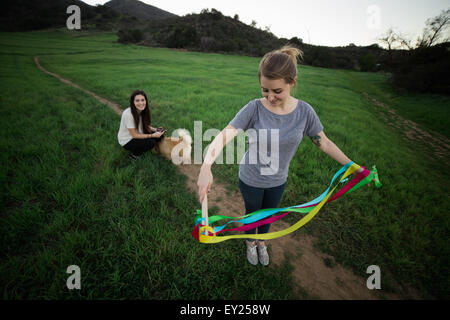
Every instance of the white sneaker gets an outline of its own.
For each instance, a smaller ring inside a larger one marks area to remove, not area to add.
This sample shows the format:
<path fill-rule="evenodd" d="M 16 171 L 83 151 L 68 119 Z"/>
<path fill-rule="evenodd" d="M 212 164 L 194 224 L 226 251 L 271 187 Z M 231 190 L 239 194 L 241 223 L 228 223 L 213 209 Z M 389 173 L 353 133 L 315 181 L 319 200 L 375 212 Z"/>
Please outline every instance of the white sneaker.
<path fill-rule="evenodd" d="M 252 245 L 247 241 L 246 240 L 247 248 L 247 258 L 251 265 L 257 265 L 258 263 L 258 258 L 256 242 L 254 245 Z"/>
<path fill-rule="evenodd" d="M 258 245 L 257 247 L 258 251 L 259 261 L 263 266 L 267 266 L 269 263 L 269 256 L 267 251 L 267 247 L 264 245 Z"/>

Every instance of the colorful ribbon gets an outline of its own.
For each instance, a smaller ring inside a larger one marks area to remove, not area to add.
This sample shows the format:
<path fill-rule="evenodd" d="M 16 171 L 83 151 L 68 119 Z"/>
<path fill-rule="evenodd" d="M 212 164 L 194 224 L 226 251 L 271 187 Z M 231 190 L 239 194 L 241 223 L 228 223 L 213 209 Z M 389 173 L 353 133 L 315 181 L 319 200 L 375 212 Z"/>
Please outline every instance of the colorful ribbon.
<path fill-rule="evenodd" d="M 342 183 L 349 179 L 346 178 L 361 167 L 351 162 L 341 168 L 333 177 L 327 190 L 315 199 L 304 204 L 284 208 L 268 209 L 264 209 L 239 217 L 234 217 L 219 215 L 208 217 L 209 223 L 212 224 L 218 221 L 226 219 L 234 219 L 221 226 L 216 227 L 202 225 L 201 210 L 197 210 L 197 215 L 195 221 L 196 224 L 192 233 L 193 237 L 202 243 L 216 243 L 231 239 L 246 238 L 265 240 L 277 238 L 288 234 L 298 229 L 312 219 L 322 207 L 325 203 L 333 201 L 347 193 L 354 191 L 374 180 L 377 188 L 381 186 L 375 165 L 370 171 L 363 167 L 363 171 L 356 176 L 332 197 L 331 196 L 335 189 Z M 281 219 L 292 212 L 297 213 L 308 213 L 303 218 L 289 228 L 280 231 L 262 234 L 243 234 L 224 236 L 217 236 L 217 234 L 228 231 L 243 231 L 252 229 L 265 224 L 272 223 Z M 231 229 L 225 229 L 225 227 L 234 222 L 239 222 L 244 225 Z M 331 189 L 332 185 L 340 176 L 338 183 Z"/>

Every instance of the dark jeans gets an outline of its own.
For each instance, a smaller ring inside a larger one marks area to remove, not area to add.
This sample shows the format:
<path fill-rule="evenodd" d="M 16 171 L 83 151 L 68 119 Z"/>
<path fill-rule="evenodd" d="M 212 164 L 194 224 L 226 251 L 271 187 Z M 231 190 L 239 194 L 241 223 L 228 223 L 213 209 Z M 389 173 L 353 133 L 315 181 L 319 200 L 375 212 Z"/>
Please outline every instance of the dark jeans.
<path fill-rule="evenodd" d="M 162 139 L 162 135 L 160 138 L 155 138 L 137 139 L 133 139 L 123 146 L 125 149 L 131 151 L 134 155 L 139 156 L 143 154 L 146 151 L 150 150 L 155 147 L 157 142 Z"/>
<path fill-rule="evenodd" d="M 250 186 L 246 184 L 239 179 L 239 187 L 244 200 L 246 210 L 246 214 L 262 209 L 271 208 L 277 208 L 282 197 L 286 184 L 281 185 L 276 187 L 268 188 L 259 188 Z M 270 224 L 265 224 L 257 228 L 259 234 L 268 233 L 270 228 Z M 249 230 L 245 231 L 246 234 L 256 234 L 256 228 Z M 254 239 L 248 239 L 248 241 L 254 241 Z"/>

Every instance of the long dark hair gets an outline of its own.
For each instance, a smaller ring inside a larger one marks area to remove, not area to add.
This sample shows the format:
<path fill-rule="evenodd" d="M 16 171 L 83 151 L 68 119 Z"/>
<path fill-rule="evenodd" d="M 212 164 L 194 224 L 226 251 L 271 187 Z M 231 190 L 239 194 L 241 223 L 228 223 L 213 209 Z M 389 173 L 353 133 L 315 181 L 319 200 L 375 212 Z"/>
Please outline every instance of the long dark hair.
<path fill-rule="evenodd" d="M 143 133 L 147 134 L 151 133 L 149 127 L 151 124 L 151 118 L 148 98 L 144 91 L 140 90 L 137 90 L 133 91 L 130 97 L 130 106 L 131 112 L 133 116 L 136 130 L 138 130 L 139 126 L 139 120 L 141 116 L 142 118 L 143 130 Z M 139 113 L 134 104 L 134 100 L 136 95 L 140 95 L 144 96 L 146 102 L 146 106 L 144 110 L 139 114 Z"/>

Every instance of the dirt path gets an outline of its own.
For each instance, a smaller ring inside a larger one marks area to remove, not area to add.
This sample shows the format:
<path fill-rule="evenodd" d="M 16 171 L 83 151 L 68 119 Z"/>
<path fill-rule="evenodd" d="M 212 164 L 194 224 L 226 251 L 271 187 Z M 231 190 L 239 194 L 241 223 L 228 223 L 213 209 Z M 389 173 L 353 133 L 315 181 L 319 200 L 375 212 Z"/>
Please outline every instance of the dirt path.
<path fill-rule="evenodd" d="M 294 269 L 292 275 L 300 298 L 302 294 L 302 289 L 306 290 L 309 299 L 360 299 L 364 300 L 375 299 L 420 299 L 419 295 L 413 291 L 412 296 L 402 297 L 396 294 L 388 293 L 382 290 L 369 290 L 366 286 L 367 279 L 356 275 L 351 271 L 338 264 L 331 267 L 325 266 L 324 259 L 333 257 L 326 254 L 318 252 L 313 248 L 315 238 L 300 232 L 296 237 L 289 235 L 272 240 L 267 242 L 271 260 L 270 267 L 275 268 L 283 264 L 287 256 Z M 246 212 L 240 192 L 228 193 L 224 185 L 215 182 L 208 197 L 208 207 L 218 206 L 219 212 L 234 216 L 239 216 Z M 57 78 L 62 82 L 82 90 L 113 109 L 120 116 L 122 112 L 119 106 L 72 82 L 46 70 L 40 64 L 36 56 L 34 60 L 38 68 L 44 72 Z M 178 170 L 187 177 L 187 188 L 193 193 L 197 192 L 196 184 L 200 168 L 200 165 L 191 164 L 178 166 Z M 272 225 L 271 231 L 277 231 L 289 227 L 286 223 L 279 221 Z M 242 251 L 242 259 L 246 259 L 245 251 Z"/>
<path fill-rule="evenodd" d="M 271 262 L 271 267 L 275 268 L 284 264 L 287 255 L 294 269 L 292 275 L 295 282 L 298 295 L 301 296 L 301 288 L 305 289 L 308 294 L 308 299 L 351 300 L 357 299 L 364 300 L 370 300 L 383 298 L 397 300 L 406 298 L 395 294 L 387 293 L 381 290 L 369 290 L 366 286 L 366 278 L 359 277 L 352 272 L 338 264 L 332 267 L 325 266 L 324 259 L 333 257 L 326 254 L 318 252 L 313 248 L 314 237 L 301 233 L 295 237 L 290 235 L 267 241 Z M 239 192 L 230 192 L 222 185 L 215 181 L 208 196 L 208 207 L 218 206 L 220 212 L 232 216 L 240 216 L 246 213 L 242 197 Z M 197 192 L 196 184 L 201 165 L 184 165 L 179 167 L 179 171 L 188 177 L 187 187 L 193 194 Z M 271 231 L 279 231 L 290 226 L 282 221 L 272 224 Z M 242 259 L 246 259 L 245 251 L 242 251 Z M 419 298 L 414 292 L 410 298 Z"/>
<path fill-rule="evenodd" d="M 108 100 L 96 94 L 95 93 L 84 88 L 75 83 L 71 82 L 71 81 L 64 78 L 63 78 L 57 74 L 50 72 L 44 68 L 40 65 L 38 57 L 36 57 L 38 56 L 34 57 L 34 61 L 37 67 L 42 71 L 57 78 L 58 79 L 62 82 L 66 84 L 79 89 L 92 96 L 100 102 L 107 105 L 115 112 L 120 116 L 121 115 L 123 110 L 119 107 L 119 105 Z"/>
<path fill-rule="evenodd" d="M 418 124 L 410 120 L 405 119 L 386 104 L 378 101 L 364 92 L 363 96 L 375 106 L 377 107 L 380 115 L 386 123 L 402 132 L 406 140 L 410 143 L 419 143 L 424 149 L 429 151 L 428 155 L 435 159 L 443 161 L 449 166 L 450 152 L 450 140 L 446 137 L 436 132 L 430 133 L 420 128 Z"/>

